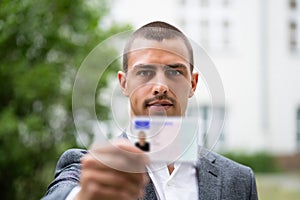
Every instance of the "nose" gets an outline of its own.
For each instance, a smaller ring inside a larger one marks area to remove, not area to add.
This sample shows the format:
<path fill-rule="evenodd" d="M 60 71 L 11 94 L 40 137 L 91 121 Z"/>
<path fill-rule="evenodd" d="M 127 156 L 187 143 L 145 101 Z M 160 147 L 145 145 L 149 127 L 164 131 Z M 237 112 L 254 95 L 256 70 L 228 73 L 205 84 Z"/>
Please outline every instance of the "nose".
<path fill-rule="evenodd" d="M 152 94 L 155 95 L 160 95 L 167 94 L 168 90 L 168 87 L 165 85 L 156 83 L 153 87 L 152 90 Z"/>
<path fill-rule="evenodd" d="M 167 93 L 169 89 L 165 79 L 164 75 L 160 75 L 158 74 L 155 79 L 156 80 L 153 80 L 152 94 L 155 95 L 160 95 L 167 94 Z"/>

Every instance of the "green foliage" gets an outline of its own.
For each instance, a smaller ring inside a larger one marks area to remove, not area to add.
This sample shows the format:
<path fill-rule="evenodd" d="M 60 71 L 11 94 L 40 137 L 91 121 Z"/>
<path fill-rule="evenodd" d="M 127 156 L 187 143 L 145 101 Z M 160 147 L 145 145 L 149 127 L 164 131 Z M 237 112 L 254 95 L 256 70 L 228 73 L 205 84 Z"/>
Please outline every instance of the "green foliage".
<path fill-rule="evenodd" d="M 105 28 L 101 28 L 104 18 L 109 12 L 108 0 L 90 1 L 76 0 L 72 1 L 62 0 L 42 0 L 38 1 L 30 0 L 1 0 L 0 5 L 0 117 L 0 186 L 2 199 L 37 199 L 44 195 L 47 186 L 53 178 L 54 167 L 60 154 L 68 148 L 77 146 L 71 110 L 72 106 L 71 101 L 72 86 L 77 69 L 87 54 L 99 43 L 113 34 L 129 28 L 128 26 L 113 24 Z M 107 84 L 108 78 L 110 73 L 117 70 L 117 64 L 114 63 L 107 74 L 99 81 L 98 94 Z M 96 109 L 104 119 L 107 115 L 108 108 L 100 102 Z M 112 50 L 106 53 L 114 53 Z"/>
<path fill-rule="evenodd" d="M 240 152 L 230 152 L 226 153 L 223 153 L 224 156 L 237 162 L 244 165 L 248 166 L 252 168 L 254 172 L 275 172 L 279 170 L 279 168 L 276 163 L 275 160 L 275 158 L 270 154 L 266 152 L 257 152 L 252 154 L 248 154 Z"/>

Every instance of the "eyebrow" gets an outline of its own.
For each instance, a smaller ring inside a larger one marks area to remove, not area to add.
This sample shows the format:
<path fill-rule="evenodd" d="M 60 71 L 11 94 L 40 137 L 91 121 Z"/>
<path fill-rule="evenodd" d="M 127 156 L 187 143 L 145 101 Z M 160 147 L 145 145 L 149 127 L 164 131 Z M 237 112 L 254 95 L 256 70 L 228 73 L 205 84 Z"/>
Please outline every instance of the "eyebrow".
<path fill-rule="evenodd" d="M 189 68 L 185 65 L 181 63 L 175 63 L 173 64 L 169 64 L 164 67 L 167 68 L 180 68 L 187 69 Z"/>
<path fill-rule="evenodd" d="M 140 69 L 150 69 L 155 70 L 156 68 L 156 66 L 152 64 L 139 64 L 134 66 L 133 65 L 133 70 Z"/>
<path fill-rule="evenodd" d="M 155 70 L 157 67 L 157 65 L 153 64 L 139 64 L 135 66 L 132 68 L 137 69 L 150 69 Z M 185 69 L 189 68 L 185 65 L 181 63 L 174 63 L 172 64 L 168 64 L 163 67 L 166 68 L 179 68 Z"/>

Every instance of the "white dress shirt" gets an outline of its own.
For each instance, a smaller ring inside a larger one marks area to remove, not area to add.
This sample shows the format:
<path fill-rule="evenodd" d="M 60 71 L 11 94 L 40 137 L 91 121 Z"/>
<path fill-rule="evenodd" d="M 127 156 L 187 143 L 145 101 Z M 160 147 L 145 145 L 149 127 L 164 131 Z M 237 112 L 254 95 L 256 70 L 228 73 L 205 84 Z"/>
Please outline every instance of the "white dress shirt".
<path fill-rule="evenodd" d="M 170 175 L 166 164 L 158 163 L 152 163 L 148 169 L 150 169 L 148 173 L 155 187 L 156 194 L 159 200 L 198 200 L 198 182 L 196 174 L 196 170 L 193 163 L 174 163 L 174 170 Z"/>

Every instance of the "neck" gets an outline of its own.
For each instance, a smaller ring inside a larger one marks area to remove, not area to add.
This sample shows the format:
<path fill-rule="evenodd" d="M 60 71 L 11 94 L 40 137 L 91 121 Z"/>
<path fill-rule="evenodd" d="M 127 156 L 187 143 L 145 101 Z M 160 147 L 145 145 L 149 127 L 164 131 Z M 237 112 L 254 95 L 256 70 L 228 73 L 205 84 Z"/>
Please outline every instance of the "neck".
<path fill-rule="evenodd" d="M 171 164 L 169 165 L 168 166 L 169 175 L 170 173 L 171 175 L 174 170 L 174 164 Z"/>

